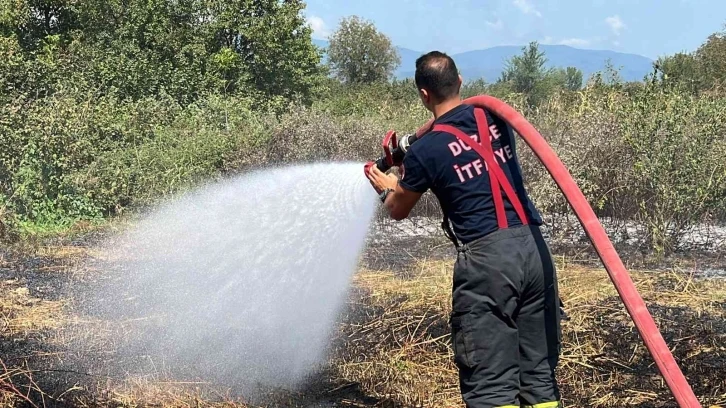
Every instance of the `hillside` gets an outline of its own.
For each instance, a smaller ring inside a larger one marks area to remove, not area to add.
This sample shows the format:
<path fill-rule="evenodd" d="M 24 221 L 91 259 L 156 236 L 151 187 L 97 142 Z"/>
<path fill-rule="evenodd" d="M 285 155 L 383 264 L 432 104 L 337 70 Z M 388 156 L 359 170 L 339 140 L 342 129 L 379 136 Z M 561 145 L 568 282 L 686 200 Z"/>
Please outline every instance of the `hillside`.
<path fill-rule="evenodd" d="M 643 56 L 606 50 L 592 50 L 580 49 L 562 45 L 539 45 L 540 49 L 545 52 L 548 60 L 547 67 L 563 67 L 574 66 L 581 70 L 586 78 L 595 72 L 603 70 L 608 60 L 620 71 L 622 78 L 627 81 L 638 81 L 652 71 L 652 60 Z M 521 53 L 521 46 L 499 46 L 480 50 L 471 51 L 452 55 L 466 80 L 483 78 L 488 82 L 494 82 L 500 75 L 508 59 Z M 397 78 L 413 77 L 414 73 L 415 60 L 422 53 L 397 46 L 402 62 L 396 73 Z M 324 48 L 328 45 L 327 41 L 319 40 L 314 40 L 315 44 Z"/>

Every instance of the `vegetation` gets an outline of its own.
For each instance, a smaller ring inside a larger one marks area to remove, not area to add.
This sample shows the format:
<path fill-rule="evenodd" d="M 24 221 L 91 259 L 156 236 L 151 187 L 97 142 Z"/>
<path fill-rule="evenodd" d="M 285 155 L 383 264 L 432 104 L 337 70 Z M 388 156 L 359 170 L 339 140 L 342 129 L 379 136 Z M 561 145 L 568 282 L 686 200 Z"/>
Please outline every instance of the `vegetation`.
<path fill-rule="evenodd" d="M 376 29 L 372 22 L 360 19 L 356 16 L 342 20 L 339 27 L 330 38 L 328 56 L 331 68 L 336 77 L 346 84 L 368 84 L 388 80 L 401 62 L 400 56 L 388 37 Z"/>
<path fill-rule="evenodd" d="M 301 13 L 302 1 L 246 0 L 215 2 L 184 0 L 172 3 L 162 0 L 121 2 L 52 0 L 3 2 L 0 14 L 0 133 L 0 213 L 6 234 L 29 223 L 38 226 L 62 226 L 81 219 L 95 219 L 119 213 L 130 204 L 141 204 L 219 173 L 255 146 L 263 133 L 266 112 L 278 112 L 290 103 L 307 104 L 324 80 L 320 51 L 313 44 Z"/>
<path fill-rule="evenodd" d="M 389 40 L 370 23 L 355 17 L 344 20 L 331 39 L 328 65 L 321 64 L 321 51 L 312 44 L 301 1 L 239 0 L 214 4 L 199 0 L 129 2 L 55 0 L 31 1 L 4 2 L 0 14 L 0 226 L 0 233 L 6 240 L 37 232 L 62 230 L 80 221 L 99 221 L 154 202 L 205 181 L 253 166 L 325 159 L 366 159 L 377 156 L 378 139 L 390 128 L 408 132 L 424 123 L 429 114 L 420 106 L 412 80 L 388 80 L 399 59 Z M 663 254 L 678 249 L 691 228 L 726 221 L 725 106 L 723 83 L 726 61 L 724 33 L 714 34 L 695 52 L 660 59 L 649 80 L 624 84 L 613 69 L 584 80 L 576 68 L 545 69 L 546 57 L 533 42 L 511 61 L 500 79 L 490 85 L 481 80 L 466 82 L 465 96 L 486 93 L 505 99 L 524 113 L 557 150 L 600 215 L 620 220 L 623 233 L 629 221 L 640 224 L 648 248 Z M 556 229 L 558 216 L 568 211 L 565 201 L 532 156 L 521 148 L 530 192 Z M 438 210 L 431 202 L 419 206 L 422 212 Z"/>
<path fill-rule="evenodd" d="M 662 78 L 668 85 L 678 87 L 685 91 L 695 94 L 717 92 L 723 92 L 726 85 L 726 28 L 721 32 L 712 34 L 694 53 L 679 53 L 672 56 L 662 57 L 655 64 L 661 73 Z"/>
<path fill-rule="evenodd" d="M 574 67 L 545 69 L 547 61 L 545 53 L 540 51 L 536 42 L 532 42 L 526 47 L 522 47 L 522 54 L 514 57 L 509 61 L 497 83 L 500 88 L 525 95 L 528 108 L 540 105 L 557 90 L 576 91 L 582 87 L 583 73 Z"/>
<path fill-rule="evenodd" d="M 694 96 L 671 90 L 657 82 L 637 85 L 633 88 L 617 83 L 605 87 L 596 81 L 571 98 L 566 94 L 556 95 L 529 116 L 559 154 L 599 215 L 622 221 L 618 232 L 625 234 L 628 221 L 644 227 L 643 236 L 648 247 L 659 253 L 668 253 L 679 248 L 690 229 L 703 225 L 719 224 L 726 220 L 723 209 L 726 202 L 726 167 L 722 159 L 726 153 L 726 99 L 719 96 Z M 567 212 L 567 205 L 539 164 L 528 155 L 525 163 L 532 185 L 530 191 L 539 205 L 545 212 L 561 214 Z"/>

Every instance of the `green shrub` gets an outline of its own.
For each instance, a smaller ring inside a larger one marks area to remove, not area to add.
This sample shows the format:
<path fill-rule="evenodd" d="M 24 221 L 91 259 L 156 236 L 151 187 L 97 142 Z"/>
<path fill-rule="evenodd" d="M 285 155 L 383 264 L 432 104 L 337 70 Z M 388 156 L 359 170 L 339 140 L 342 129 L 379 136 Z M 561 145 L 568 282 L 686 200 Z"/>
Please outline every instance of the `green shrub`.
<path fill-rule="evenodd" d="M 647 227 L 649 243 L 657 252 L 669 252 L 677 247 L 680 239 L 688 229 L 699 223 L 714 221 L 726 203 L 726 102 L 724 98 L 695 97 L 682 92 L 671 92 L 660 87 L 648 86 L 638 95 L 628 100 L 622 113 L 624 143 L 628 147 L 626 160 L 632 164 L 632 178 L 626 192 L 637 200 L 639 220 Z"/>
<path fill-rule="evenodd" d="M 619 220 L 624 234 L 628 220 L 645 227 L 645 243 L 660 254 L 677 249 L 688 231 L 696 226 L 724 222 L 723 210 L 726 206 L 726 124 L 726 99 L 715 97 L 694 97 L 687 93 L 668 89 L 653 83 L 639 87 L 591 86 L 582 91 L 576 100 L 553 98 L 541 108 L 530 113 L 529 119 L 541 132 L 561 158 L 599 216 Z M 567 211 L 567 204 L 548 175 L 530 154 L 525 152 L 523 162 L 531 194 L 539 207 L 546 213 L 561 214 Z"/>
<path fill-rule="evenodd" d="M 133 102 L 119 101 L 111 97 L 82 99 L 56 94 L 51 97 L 38 100 L 22 109 L 10 104 L 0 107 L 10 120 L 0 122 L 0 129 L 4 136 L 0 141 L 1 204 L 20 219 L 45 224 L 62 224 L 73 220 L 98 218 L 118 213 L 130 205 L 151 203 L 157 198 L 176 192 L 204 179 L 218 175 L 230 168 L 239 151 L 252 149 L 264 140 L 262 115 L 253 115 L 249 108 L 251 101 L 239 98 L 227 99 L 212 97 L 183 108 L 170 98 L 143 99 Z"/>
<path fill-rule="evenodd" d="M 265 98 L 252 89 L 246 97 L 206 96 L 186 105 L 164 94 L 132 100 L 62 89 L 40 99 L 21 94 L 6 95 L 0 104 L 0 232 L 8 237 L 23 229 L 40 227 L 50 230 L 83 219 L 99 219 L 173 195 L 205 181 L 250 168 L 304 162 L 339 160 L 367 161 L 380 156 L 380 142 L 386 131 L 394 128 L 400 135 L 416 130 L 431 117 L 418 100 L 412 81 L 402 81 L 350 88 L 330 82 L 321 88 L 322 96 L 311 107 L 280 98 Z M 660 253 L 676 250 L 692 227 L 726 222 L 726 99 L 717 95 L 694 97 L 688 92 L 659 83 L 622 84 L 615 79 L 606 82 L 597 78 L 578 92 L 559 91 L 538 107 L 524 108 L 526 95 L 490 87 L 481 81 L 467 85 L 467 96 L 484 93 L 489 88 L 525 115 L 556 151 L 599 216 L 615 222 L 616 233 L 627 233 L 627 225 L 643 225 L 646 245 Z M 530 195 L 551 224 L 564 233 L 570 233 L 569 205 L 542 165 L 520 139 L 518 148 Z M 440 215 L 435 198 L 428 194 L 414 215 Z"/>

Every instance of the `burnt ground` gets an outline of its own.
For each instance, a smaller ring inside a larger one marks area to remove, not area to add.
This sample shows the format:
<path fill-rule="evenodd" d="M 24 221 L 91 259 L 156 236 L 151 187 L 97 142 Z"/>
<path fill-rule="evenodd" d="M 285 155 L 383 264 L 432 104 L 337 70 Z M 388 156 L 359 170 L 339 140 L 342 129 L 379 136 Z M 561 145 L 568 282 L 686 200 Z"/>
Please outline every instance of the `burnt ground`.
<path fill-rule="evenodd" d="M 106 235 L 103 231 L 93 231 L 74 238 L 56 238 L 34 246 L 3 248 L 0 252 L 0 406 L 52 407 L 57 406 L 230 406 L 239 401 L 227 391 L 202 384 L 169 384 L 151 377 L 131 385 L 125 382 L 125 373 L 132 372 L 135 361 L 116 361 L 117 371 L 100 374 L 88 363 L 98 362 L 106 365 L 115 358 L 107 349 L 70 350 L 64 342 L 73 326 L 75 300 L 94 284 L 93 271 L 79 271 L 78 265 L 82 264 L 92 247 Z M 693 390 L 700 395 L 713 395 L 709 402 L 723 404 L 718 395 L 726 394 L 722 388 L 726 366 L 726 325 L 723 315 L 714 315 L 686 305 L 678 307 L 656 304 L 651 309 L 668 342 L 678 344 L 674 352 L 689 379 L 696 379 Z M 633 391 L 662 394 L 663 387 L 652 364 L 642 350 L 634 352 L 633 345 L 639 342 L 638 336 L 627 323 L 627 316 L 622 313 L 621 319 L 609 321 L 598 319 L 597 335 L 602 337 L 601 356 L 592 357 L 591 369 L 592 380 L 608 384 L 614 394 Z M 266 407 L 339 407 L 410 406 L 391 396 L 382 395 L 359 382 L 341 377 L 334 367 L 329 367 L 312 378 L 297 392 L 271 390 Z M 388 233 L 374 236 L 362 259 L 362 267 L 374 270 L 393 270 L 403 279 L 413 276 L 409 267 L 414 261 L 450 259 L 456 253 L 440 234 L 434 236 Z M 387 311 L 361 301 L 364 291 L 355 288 L 351 293 L 350 310 L 343 311 L 342 318 L 349 324 L 366 325 Z M 564 381 L 564 393 L 581 396 L 569 401 L 570 406 L 593 406 L 593 397 L 582 393 L 575 383 Z M 611 297 L 598 306 L 607 311 L 622 310 L 618 297 Z M 431 336 L 440 337 L 447 333 L 447 325 L 430 322 Z M 349 340 L 338 337 L 334 350 L 347 349 Z M 634 406 L 651 407 L 671 406 L 655 403 L 651 399 Z M 594 252 L 575 259 L 590 263 L 595 262 Z M 716 306 L 726 313 L 726 298 Z M 587 250 L 572 249 L 570 253 L 582 254 Z M 388 247 L 395 241 L 394 251 Z"/>
<path fill-rule="evenodd" d="M 440 265 L 421 266 L 413 279 L 390 273 L 370 272 L 361 274 L 356 289 L 356 315 L 344 325 L 342 337 L 346 339 L 346 349 L 341 355 L 346 376 L 364 383 L 366 388 L 405 403 L 399 406 L 458 406 L 458 396 L 451 385 L 456 383 L 455 368 L 451 366 L 446 319 L 448 314 L 447 277 L 441 277 Z M 566 407 L 617 407 L 630 406 L 660 408 L 677 407 L 603 269 L 569 265 L 560 281 L 565 307 L 572 318 L 563 323 L 563 351 L 560 367 L 560 383 Z M 714 408 L 726 404 L 726 292 L 726 282 L 719 280 L 693 281 L 689 276 L 675 275 L 662 276 L 635 271 L 633 277 L 674 357 L 704 406 Z M 386 364 L 369 364 L 372 359 Z"/>
<path fill-rule="evenodd" d="M 656 272 L 677 270 L 681 273 L 700 278 L 717 277 L 726 278 L 726 226 L 702 227 L 703 231 L 698 231 L 687 235 L 676 250 L 666 255 L 656 255 L 644 241 L 635 233 L 626 236 L 617 228 L 603 222 L 604 227 L 617 251 L 627 268 L 652 271 Z M 411 261 L 423 259 L 450 259 L 455 256 L 456 252 L 451 243 L 444 235 L 440 226 L 441 220 L 436 217 L 420 216 L 401 222 L 383 221 L 373 228 L 370 240 L 372 244 L 364 256 L 364 261 L 370 267 L 404 270 L 410 265 Z M 542 227 L 543 234 L 549 243 L 553 254 L 583 265 L 601 267 L 601 262 L 589 239 L 576 219 L 570 216 L 569 225 L 563 227 L 553 228 L 547 224 Z M 389 247 L 395 248 L 390 252 Z"/>
<path fill-rule="evenodd" d="M 57 238 L 30 245 L 20 245 L 0 249 L 0 406 L 34 407 L 119 406 L 151 405 L 191 407 L 204 406 L 246 406 L 242 397 L 232 393 L 227 389 L 201 383 L 190 388 L 185 384 L 172 384 L 171 388 L 165 387 L 166 379 L 160 378 L 143 379 L 142 384 L 127 384 L 127 374 L 139 371 L 138 367 L 142 360 L 128 360 L 109 354 L 109 350 L 100 345 L 93 349 L 78 350 L 65 344 L 64 340 L 88 335 L 67 332 L 77 328 L 73 319 L 83 314 L 83 302 L 79 299 L 104 280 L 83 268 L 89 251 L 109 234 L 102 231 L 95 231 L 71 239 Z M 289 407 L 314 408 L 387 406 L 386 402 L 366 395 L 357 384 L 336 380 L 328 367 L 323 369 L 301 384 L 299 390 L 263 390 L 257 398 L 264 401 L 264 407 Z M 114 366 L 114 371 L 99 374 L 98 367 Z"/>
<path fill-rule="evenodd" d="M 36 407 L 117 406 L 136 405 L 134 391 L 124 389 L 114 390 L 112 385 L 125 383 L 124 373 L 136 371 L 137 361 L 122 360 L 106 355 L 102 349 L 86 350 L 82 353 L 65 347 L 62 341 L 63 323 L 48 321 L 67 318 L 56 303 L 63 302 L 85 292 L 89 283 L 67 275 L 68 270 L 76 260 L 63 257 L 49 256 L 28 248 L 18 251 L 0 251 L 0 313 L 0 352 L 0 406 Z M 273 398 L 265 398 L 268 407 L 301 407 L 312 408 L 378 406 L 378 400 L 367 397 L 356 385 L 334 381 L 330 373 L 321 372 L 302 385 L 304 392 L 274 391 Z M 145 396 L 154 406 L 156 401 L 165 406 L 199 406 L 200 401 L 217 401 L 212 404 L 242 406 L 234 396 L 224 397 L 225 390 L 212 387 L 208 389 L 176 390 L 173 398 L 164 394 L 169 391 L 150 387 Z M 114 372 L 100 375 L 94 366 L 96 362 L 107 367 L 110 361 L 117 368 Z M 84 248 L 94 240 L 90 239 L 65 243 L 74 248 Z M 45 303 L 52 305 L 49 310 L 41 306 Z"/>

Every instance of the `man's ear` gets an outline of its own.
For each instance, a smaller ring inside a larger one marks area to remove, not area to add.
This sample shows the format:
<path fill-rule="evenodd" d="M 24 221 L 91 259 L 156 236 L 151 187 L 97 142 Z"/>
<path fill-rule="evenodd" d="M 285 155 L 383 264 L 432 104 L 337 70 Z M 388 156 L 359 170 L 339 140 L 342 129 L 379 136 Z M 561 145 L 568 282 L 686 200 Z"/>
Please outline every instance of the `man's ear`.
<path fill-rule="evenodd" d="M 461 90 L 463 83 L 463 79 L 462 75 L 459 75 L 458 78 L 458 86 L 459 90 Z"/>
<path fill-rule="evenodd" d="M 421 98 L 424 103 L 428 104 L 431 102 L 430 99 L 430 95 L 428 91 L 427 90 L 422 88 L 423 89 L 419 89 L 419 94 Z"/>

